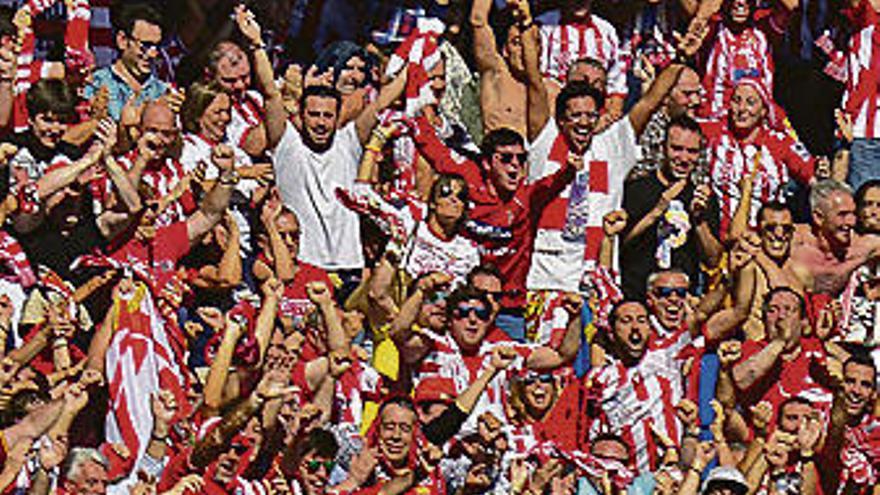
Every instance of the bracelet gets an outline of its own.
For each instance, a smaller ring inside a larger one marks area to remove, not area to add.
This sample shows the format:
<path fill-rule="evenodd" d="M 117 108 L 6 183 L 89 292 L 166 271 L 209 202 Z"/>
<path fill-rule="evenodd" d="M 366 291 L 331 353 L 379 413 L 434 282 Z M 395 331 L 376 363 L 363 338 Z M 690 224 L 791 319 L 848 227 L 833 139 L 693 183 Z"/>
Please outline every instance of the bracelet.
<path fill-rule="evenodd" d="M 168 439 L 168 435 L 166 434 L 165 436 L 161 437 L 157 435 L 154 433 L 151 434 L 151 439 L 161 443 L 166 443 L 167 445 Z"/>
<path fill-rule="evenodd" d="M 220 184 L 229 186 L 233 186 L 238 184 L 241 178 L 240 174 L 234 170 L 229 171 L 219 176 L 219 180 Z"/>
<path fill-rule="evenodd" d="M 55 349 L 66 347 L 68 344 L 67 340 L 63 338 L 56 338 L 53 342 L 52 347 Z"/>

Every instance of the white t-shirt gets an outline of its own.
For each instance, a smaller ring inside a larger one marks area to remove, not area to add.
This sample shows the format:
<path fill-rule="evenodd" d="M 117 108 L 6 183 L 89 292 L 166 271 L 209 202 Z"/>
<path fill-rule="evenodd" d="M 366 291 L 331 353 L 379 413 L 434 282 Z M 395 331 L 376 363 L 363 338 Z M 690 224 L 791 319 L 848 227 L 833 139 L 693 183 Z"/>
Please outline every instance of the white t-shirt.
<path fill-rule="evenodd" d="M 565 224 L 571 185 L 566 186 L 560 195 L 552 200 L 544 210 L 539 221 L 530 268 L 526 283 L 528 290 L 541 290 L 578 291 L 584 271 L 593 269 L 597 260 L 599 244 L 604 236 L 602 229 L 603 217 L 621 206 L 624 179 L 637 161 L 637 144 L 635 132 L 628 117 L 624 117 L 593 138 L 584 158 L 584 169 L 577 175 L 588 174 L 589 193 L 588 197 L 589 211 L 586 233 L 583 239 L 574 241 L 563 239 L 562 232 Z M 529 181 L 533 182 L 556 172 L 567 157 L 567 148 L 555 120 L 550 120 L 529 148 Z"/>
<path fill-rule="evenodd" d="M 355 126 L 353 122 L 338 130 L 329 149 L 321 153 L 312 150 L 305 145 L 298 130 L 289 123 L 273 154 L 273 163 L 277 182 L 283 203 L 297 215 L 302 232 L 300 244 L 299 260 L 327 270 L 358 269 L 364 267 L 358 215 L 345 207 L 337 198 L 335 191 L 339 187 L 351 189 L 355 182 L 362 150 Z"/>
<path fill-rule="evenodd" d="M 479 264 L 480 258 L 476 243 L 459 234 L 449 241 L 445 241 L 436 236 L 428 226 L 426 222 L 421 222 L 418 227 L 415 234 L 410 241 L 405 259 L 405 269 L 409 275 L 415 278 L 423 274 L 434 272 L 440 272 L 452 276 L 455 283 L 463 282 L 470 271 Z"/>

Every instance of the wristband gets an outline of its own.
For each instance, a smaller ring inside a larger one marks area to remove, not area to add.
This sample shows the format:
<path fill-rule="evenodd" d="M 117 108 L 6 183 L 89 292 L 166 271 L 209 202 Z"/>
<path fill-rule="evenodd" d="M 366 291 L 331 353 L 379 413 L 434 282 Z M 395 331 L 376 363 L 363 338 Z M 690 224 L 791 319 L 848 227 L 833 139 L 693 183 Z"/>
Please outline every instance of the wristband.
<path fill-rule="evenodd" d="M 53 342 L 52 346 L 55 350 L 62 347 L 66 347 L 68 344 L 67 340 L 63 338 L 56 338 Z"/>
<path fill-rule="evenodd" d="M 168 435 L 166 434 L 165 436 L 161 437 L 157 435 L 154 433 L 151 434 L 151 439 L 162 443 L 167 443 L 168 439 Z"/>
<path fill-rule="evenodd" d="M 220 175 L 219 180 L 220 184 L 230 186 L 234 186 L 238 184 L 241 178 L 239 173 L 235 170 L 231 170 Z"/>

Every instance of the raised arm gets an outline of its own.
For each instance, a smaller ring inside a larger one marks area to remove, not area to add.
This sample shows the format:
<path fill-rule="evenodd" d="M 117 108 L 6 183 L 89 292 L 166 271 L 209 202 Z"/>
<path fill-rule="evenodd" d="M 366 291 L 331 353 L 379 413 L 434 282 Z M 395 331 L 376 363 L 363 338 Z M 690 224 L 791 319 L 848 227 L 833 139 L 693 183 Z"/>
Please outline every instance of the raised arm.
<path fill-rule="evenodd" d="M 399 73 L 393 79 L 382 87 L 377 98 L 367 106 L 355 120 L 355 124 L 360 142 L 366 144 L 370 136 L 371 132 L 378 122 L 378 114 L 389 106 L 402 95 L 407 81 L 408 70 L 405 68 Z"/>
<path fill-rule="evenodd" d="M 487 77 L 488 73 L 497 73 L 505 62 L 502 58 L 497 49 L 495 36 L 493 31 L 489 24 L 489 16 L 493 0 L 473 0 L 470 16 L 470 22 L 473 29 L 474 56 L 477 68 L 480 73 L 481 77 Z"/>
<path fill-rule="evenodd" d="M 646 126 L 652 115 L 656 111 L 677 82 L 680 75 L 685 66 L 674 62 L 664 69 L 654 81 L 648 91 L 633 107 L 629 112 L 628 116 L 636 134 L 640 135 Z"/>
<path fill-rule="evenodd" d="M 734 382 L 738 390 L 742 391 L 748 389 L 761 379 L 767 375 L 779 359 L 784 349 L 785 343 L 779 339 L 775 339 L 763 349 L 746 360 L 735 365 L 732 371 Z"/>
<path fill-rule="evenodd" d="M 526 361 L 526 366 L 531 369 L 543 371 L 556 369 L 570 362 L 576 355 L 580 345 L 580 338 L 582 327 L 581 311 L 583 304 L 582 298 L 575 294 L 566 294 L 562 304 L 568 315 L 568 321 L 564 338 L 558 348 L 554 348 L 548 345 L 537 348 L 531 353 Z"/>
<path fill-rule="evenodd" d="M 531 17 L 527 1 L 517 0 L 516 4 L 522 30 L 523 57 L 527 82 L 527 130 L 529 142 L 534 141 L 547 123 L 550 117 L 549 96 L 540 69 L 540 38 L 538 28 L 534 24 Z"/>
<path fill-rule="evenodd" d="M 236 23 L 239 30 L 247 40 L 253 56 L 256 79 L 267 100 L 271 98 L 280 98 L 280 91 L 275 84 L 275 75 L 263 42 L 261 28 L 252 12 L 242 4 L 236 7 L 235 14 Z M 244 145 L 246 152 L 253 156 L 261 154 L 266 148 L 268 141 L 268 130 L 262 123 L 250 131 Z"/>
<path fill-rule="evenodd" d="M 234 188 L 240 178 L 234 168 L 234 158 L 232 148 L 224 144 L 219 144 L 212 149 L 212 161 L 220 171 L 219 178 L 214 187 L 208 192 L 199 209 L 187 219 L 187 229 L 190 245 L 193 245 L 222 219 L 230 200 Z"/>

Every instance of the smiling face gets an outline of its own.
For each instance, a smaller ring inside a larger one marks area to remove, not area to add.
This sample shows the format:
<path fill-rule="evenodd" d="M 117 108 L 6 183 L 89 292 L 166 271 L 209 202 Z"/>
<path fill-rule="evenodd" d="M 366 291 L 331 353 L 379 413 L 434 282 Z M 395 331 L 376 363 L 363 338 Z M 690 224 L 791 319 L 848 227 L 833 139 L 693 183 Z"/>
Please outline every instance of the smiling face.
<path fill-rule="evenodd" d="M 730 104 L 730 115 L 732 127 L 737 130 L 746 131 L 751 130 L 758 126 L 763 121 L 767 114 L 767 108 L 762 98 L 757 89 L 748 84 L 741 84 L 736 87 L 731 97 Z"/>
<path fill-rule="evenodd" d="M 647 302 L 652 313 L 663 327 L 669 330 L 679 329 L 685 320 L 685 304 L 689 283 L 688 277 L 684 273 L 674 272 L 662 272 L 655 276 L 651 285 L 648 289 Z"/>
<path fill-rule="evenodd" d="M 169 155 L 174 144 L 178 136 L 178 130 L 176 122 L 176 115 L 166 104 L 159 102 L 153 102 L 146 105 L 142 116 L 140 129 L 143 134 L 152 136 L 147 141 L 147 145 L 151 147 L 159 160 L 163 159 Z"/>
<path fill-rule="evenodd" d="M 413 441 L 415 428 L 416 416 L 414 412 L 408 408 L 397 404 L 389 404 L 383 408 L 378 429 L 379 439 L 379 452 L 384 459 L 393 466 L 398 467 L 405 465 Z"/>
<path fill-rule="evenodd" d="M 491 179 L 496 188 L 502 193 L 513 194 L 517 189 L 524 179 L 525 175 L 526 153 L 523 145 L 519 144 L 498 145 L 489 159 L 488 165 Z"/>
<path fill-rule="evenodd" d="M 859 206 L 858 215 L 859 225 L 864 232 L 872 234 L 880 234 L 880 187 L 870 187 L 865 191 Z"/>
<path fill-rule="evenodd" d="M 50 149 L 56 148 L 61 141 L 70 124 L 53 113 L 47 112 L 45 113 L 40 113 L 35 116 L 30 118 L 29 122 L 34 135 L 41 144 Z"/>
<path fill-rule="evenodd" d="M 650 328 L 647 310 L 643 304 L 636 302 L 627 302 L 616 308 L 613 335 L 615 346 L 620 354 L 620 358 L 634 362 L 639 361 L 646 351 Z"/>
<path fill-rule="evenodd" d="M 791 213 L 788 209 L 778 210 L 765 208 L 758 220 L 758 229 L 761 242 L 761 246 L 765 254 L 775 261 L 781 262 L 788 258 L 790 250 L 791 242 L 795 228 Z"/>
<path fill-rule="evenodd" d="M 814 220 L 822 236 L 833 245 L 842 248 L 848 247 L 851 243 L 853 230 L 857 220 L 855 203 L 852 195 L 845 191 L 837 190 L 832 192 L 813 213 Z"/>
<path fill-rule="evenodd" d="M 146 78 L 152 72 L 152 63 L 158 55 L 158 48 L 162 38 L 162 31 L 160 26 L 143 20 L 136 20 L 133 25 L 131 34 L 119 31 L 117 39 L 117 45 L 121 53 L 120 59 L 128 71 L 139 80 Z"/>
<path fill-rule="evenodd" d="M 81 465 L 73 478 L 66 481 L 65 485 L 68 489 L 69 493 L 74 493 L 84 495 L 103 495 L 107 493 L 107 488 L 108 478 L 106 468 L 100 464 L 91 460 L 86 460 Z"/>
<path fill-rule="evenodd" d="M 843 401 L 846 412 L 852 418 L 861 418 L 862 415 L 870 413 L 876 398 L 876 378 L 874 369 L 867 365 L 855 362 L 847 362 L 843 370 L 844 378 L 842 390 L 843 394 Z"/>
<path fill-rule="evenodd" d="M 523 401 L 526 409 L 533 418 L 542 418 L 549 410 L 555 401 L 556 397 L 556 392 L 555 381 L 552 375 L 548 374 L 539 375 L 535 374 L 531 374 L 523 378 Z"/>
<path fill-rule="evenodd" d="M 302 118 L 303 124 L 304 136 L 309 147 L 316 151 L 323 152 L 330 148 L 332 144 L 337 122 L 338 112 L 338 106 L 336 98 L 321 96 L 310 96 L 305 99 Z"/>
<path fill-rule="evenodd" d="M 307 495 L 316 495 L 324 493 L 327 487 L 329 476 L 333 466 L 333 459 L 320 456 L 313 451 L 305 455 L 300 462 L 297 472 L 297 477 L 302 484 Z"/>
<path fill-rule="evenodd" d="M 692 130 L 677 126 L 673 126 L 669 128 L 666 144 L 666 157 L 663 170 L 665 177 L 671 181 L 676 181 L 686 179 L 691 173 L 697 165 L 699 161 L 701 148 L 701 138 L 700 134 Z"/>
<path fill-rule="evenodd" d="M 596 123 L 600 115 L 595 100 L 589 96 L 573 97 L 567 101 L 564 114 L 558 117 L 560 129 L 570 146 L 572 151 L 578 154 L 585 153 L 591 142 Z"/>
<path fill-rule="evenodd" d="M 486 306 L 479 298 L 460 301 L 453 311 L 451 322 L 451 335 L 462 350 L 466 352 L 474 352 L 478 350 L 488 331 L 491 317 L 491 308 Z"/>
<path fill-rule="evenodd" d="M 732 0 L 729 2 L 730 12 L 730 18 L 733 23 L 741 25 L 747 23 L 751 14 L 751 0 Z"/>
<path fill-rule="evenodd" d="M 208 139 L 215 142 L 220 142 L 224 140 L 227 128 L 231 118 L 231 104 L 230 97 L 225 93 L 219 93 L 205 110 L 199 120 L 199 126 L 204 136 Z"/>

